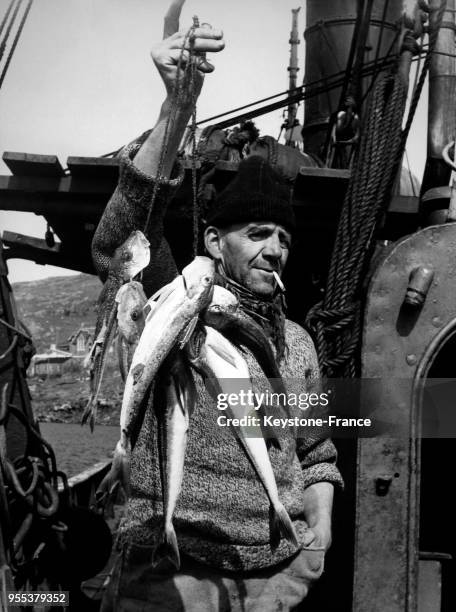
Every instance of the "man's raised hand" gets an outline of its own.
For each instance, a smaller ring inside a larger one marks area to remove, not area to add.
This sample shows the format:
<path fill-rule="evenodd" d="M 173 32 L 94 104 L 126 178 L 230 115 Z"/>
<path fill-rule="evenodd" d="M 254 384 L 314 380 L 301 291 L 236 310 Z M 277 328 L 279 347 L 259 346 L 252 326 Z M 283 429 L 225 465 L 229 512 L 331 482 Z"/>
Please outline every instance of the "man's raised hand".
<path fill-rule="evenodd" d="M 212 72 L 215 68 L 204 60 L 204 53 L 209 52 L 220 52 L 224 47 L 223 32 L 206 25 L 195 28 L 190 38 L 188 30 L 179 30 L 179 19 L 183 0 L 176 0 L 171 6 L 165 18 L 164 34 L 165 38 L 151 49 L 151 56 L 163 80 L 168 96 L 172 93 L 177 79 L 183 77 L 186 65 L 189 59 L 190 49 L 201 55 L 201 59 L 198 63 L 196 72 L 195 95 L 199 95 L 205 73 Z M 185 93 L 180 102 L 190 102 Z M 178 74 L 178 65 L 181 58 L 180 74 Z"/>

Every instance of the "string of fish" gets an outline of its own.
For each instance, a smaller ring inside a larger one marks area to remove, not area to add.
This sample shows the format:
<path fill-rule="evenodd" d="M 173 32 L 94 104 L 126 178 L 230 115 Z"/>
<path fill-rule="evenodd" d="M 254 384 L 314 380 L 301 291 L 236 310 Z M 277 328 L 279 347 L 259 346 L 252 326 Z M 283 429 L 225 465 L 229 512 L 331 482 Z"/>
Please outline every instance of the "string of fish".
<path fill-rule="evenodd" d="M 170 127 L 176 120 L 183 84 L 188 81 L 192 100 L 192 121 L 191 125 L 192 155 L 193 222 L 194 234 L 194 253 L 196 254 L 198 239 L 198 216 L 196 174 L 196 106 L 195 73 L 200 56 L 196 53 L 194 48 L 195 30 L 200 25 L 196 15 L 184 38 L 177 65 L 177 74 L 172 95 L 170 112 L 167 118 L 151 200 L 143 231 L 135 230 L 116 251 L 110 263 L 108 278 L 99 297 L 99 310 L 92 348 L 85 361 L 85 366 L 89 368 L 91 377 L 90 396 L 82 416 L 82 424 L 88 421 L 93 432 L 96 419 L 98 400 L 107 360 L 109 346 L 118 327 L 117 349 L 120 372 L 124 381 L 136 345 L 144 324 L 142 309 L 147 301 L 141 284 L 143 271 L 150 262 L 150 255 L 144 251 L 150 246 L 147 237 L 152 212 L 162 180 L 163 170 L 168 148 Z M 189 47 L 189 58 L 182 73 L 185 49 Z M 132 280 L 139 274 L 139 281 Z M 127 289 L 120 290 L 126 283 Z"/>

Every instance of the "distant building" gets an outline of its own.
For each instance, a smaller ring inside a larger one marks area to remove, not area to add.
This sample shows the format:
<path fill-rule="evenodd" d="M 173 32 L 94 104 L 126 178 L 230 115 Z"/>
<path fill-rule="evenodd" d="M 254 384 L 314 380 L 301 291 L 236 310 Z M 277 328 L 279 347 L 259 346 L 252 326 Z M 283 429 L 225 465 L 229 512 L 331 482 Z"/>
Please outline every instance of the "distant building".
<path fill-rule="evenodd" d="M 55 344 L 51 344 L 49 351 L 45 353 L 35 354 L 32 358 L 30 368 L 30 376 L 45 376 L 62 374 L 62 367 L 65 362 L 72 358 L 72 354 L 69 352 L 58 350 Z"/>
<path fill-rule="evenodd" d="M 94 327 L 90 327 L 86 326 L 82 323 L 80 328 L 75 332 L 68 338 L 68 344 L 69 350 L 73 357 L 82 358 L 87 354 L 91 347 L 93 343 L 94 333 Z"/>

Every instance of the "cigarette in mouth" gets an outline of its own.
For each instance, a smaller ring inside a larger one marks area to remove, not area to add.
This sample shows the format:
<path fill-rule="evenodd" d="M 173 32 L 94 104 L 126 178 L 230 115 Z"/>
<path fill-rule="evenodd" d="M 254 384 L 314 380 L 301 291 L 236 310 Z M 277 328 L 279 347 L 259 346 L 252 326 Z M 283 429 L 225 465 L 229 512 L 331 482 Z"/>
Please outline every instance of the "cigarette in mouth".
<path fill-rule="evenodd" d="M 278 286 L 282 292 L 285 292 L 285 287 L 281 279 L 276 271 L 273 271 L 273 275 L 276 282 Z"/>

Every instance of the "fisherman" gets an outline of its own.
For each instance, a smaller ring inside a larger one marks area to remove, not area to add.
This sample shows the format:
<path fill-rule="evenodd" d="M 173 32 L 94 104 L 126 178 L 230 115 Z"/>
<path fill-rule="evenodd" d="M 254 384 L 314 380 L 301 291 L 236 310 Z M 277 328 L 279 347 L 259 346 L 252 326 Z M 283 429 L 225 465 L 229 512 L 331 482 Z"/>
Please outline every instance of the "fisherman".
<path fill-rule="evenodd" d="M 268 500 L 250 464 L 234 437 L 217 426 L 217 409 L 196 373 L 198 401 L 190 423 L 182 491 L 174 518 L 181 556 L 181 569 L 151 565 L 152 551 L 159 535 L 163 510 L 158 459 L 156 422 L 149 407 L 133 453 L 131 468 L 131 493 L 119 531 L 119 553 L 103 601 L 102 610 L 200 611 L 287 611 L 299 604 L 323 571 L 324 556 L 331 543 L 331 519 L 334 485 L 341 485 L 341 477 L 335 465 L 336 451 L 330 440 L 296 440 L 292 435 L 280 437 L 280 448 L 271 448 L 269 454 L 281 497 L 298 533 L 299 549 L 284 540 L 272 551 L 269 541 Z M 285 318 L 282 297 L 277 283 L 287 262 L 295 223 L 288 190 L 265 160 L 252 156 L 241 162 L 237 176 L 218 197 L 208 216 L 204 239 L 207 254 L 215 261 L 218 281 L 236 295 L 242 308 L 262 325 L 274 345 L 282 376 L 311 382 L 319 377 L 316 354 L 311 339 L 303 329 Z M 204 74 L 214 69 L 202 59 L 192 83 L 196 90 L 192 97 L 184 70 L 189 48 L 185 30 L 177 32 L 153 47 L 151 55 L 164 83 L 167 94 L 155 126 L 146 139 L 127 146 L 122 153 L 119 184 L 100 221 L 93 242 L 93 258 L 100 276 L 104 282 L 114 250 L 136 229 L 144 229 L 159 166 L 164 162 L 147 233 L 152 258 L 141 279 L 148 297 L 179 274 L 162 230 L 166 204 L 183 180 L 183 170 L 176 161 L 178 148 L 203 82 Z M 195 29 L 193 43 L 195 52 L 220 52 L 224 47 L 222 31 L 204 27 Z M 248 351 L 245 357 L 252 377 L 262 372 Z M 184 84 L 175 109 L 171 100 L 177 78 Z M 165 156 L 161 159 L 164 134 L 169 140 Z M 176 110 L 175 120 L 169 124 L 169 115 Z M 184 42 L 183 64 L 178 64 Z"/>

